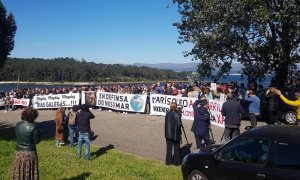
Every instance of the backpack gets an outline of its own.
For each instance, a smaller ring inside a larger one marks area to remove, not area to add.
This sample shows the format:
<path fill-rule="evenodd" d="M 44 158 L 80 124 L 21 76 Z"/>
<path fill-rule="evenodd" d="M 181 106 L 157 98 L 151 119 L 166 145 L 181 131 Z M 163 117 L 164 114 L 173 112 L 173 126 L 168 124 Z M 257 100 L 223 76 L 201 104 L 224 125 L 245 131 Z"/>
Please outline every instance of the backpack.
<path fill-rule="evenodd" d="M 69 112 L 68 117 L 69 117 L 69 121 L 68 124 L 71 125 L 75 125 L 76 123 L 76 118 L 77 112 Z"/>

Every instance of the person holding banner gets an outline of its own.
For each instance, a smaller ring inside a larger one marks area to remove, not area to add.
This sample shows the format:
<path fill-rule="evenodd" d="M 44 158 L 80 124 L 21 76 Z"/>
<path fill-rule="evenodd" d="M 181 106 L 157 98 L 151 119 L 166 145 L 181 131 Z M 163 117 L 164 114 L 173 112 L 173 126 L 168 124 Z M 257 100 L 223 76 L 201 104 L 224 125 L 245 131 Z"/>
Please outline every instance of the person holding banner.
<path fill-rule="evenodd" d="M 177 105 L 174 101 L 170 106 L 170 111 L 168 111 L 165 117 L 165 129 L 166 149 L 166 165 L 176 165 L 174 166 L 180 165 L 180 151 L 181 131 L 182 124 L 181 117 L 181 113 L 177 111 Z"/>
<path fill-rule="evenodd" d="M 243 113 L 243 109 L 240 103 L 235 98 L 232 93 L 228 93 L 227 96 L 227 101 L 223 103 L 222 109 L 221 112 L 222 115 L 225 116 L 225 129 L 223 135 L 225 139 L 225 142 L 227 142 L 236 137 L 240 134 L 240 128 L 239 130 L 241 119 L 241 114 Z"/>
<path fill-rule="evenodd" d="M 193 122 L 191 131 L 193 132 L 195 137 L 197 149 L 199 149 L 202 147 L 204 147 L 204 144 L 202 144 L 202 140 L 204 140 L 205 145 L 207 145 L 211 144 L 211 142 L 209 134 L 210 118 L 210 114 L 208 110 L 209 106 L 208 100 L 205 99 L 201 100 L 197 99 L 193 104 L 194 116 L 194 120 Z M 200 107 L 198 107 L 199 105 L 200 103 Z"/>

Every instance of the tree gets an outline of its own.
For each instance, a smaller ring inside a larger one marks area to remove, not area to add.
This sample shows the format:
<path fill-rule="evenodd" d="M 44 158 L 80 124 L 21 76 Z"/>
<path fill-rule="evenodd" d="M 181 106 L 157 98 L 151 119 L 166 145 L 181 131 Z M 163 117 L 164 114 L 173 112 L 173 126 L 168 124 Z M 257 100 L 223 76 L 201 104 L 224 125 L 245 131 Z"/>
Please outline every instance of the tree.
<path fill-rule="evenodd" d="M 5 63 L 7 58 L 10 54 L 14 47 L 14 39 L 17 28 L 16 23 L 14 17 L 14 16 L 11 12 L 7 17 L 7 12 L 2 2 L 0 0 L 0 70 L 4 65 Z"/>
<path fill-rule="evenodd" d="M 285 82 L 288 76 L 288 67 L 292 66 L 300 62 L 300 1 L 298 0 L 199 0 L 173 0 L 174 3 L 178 5 L 178 10 L 181 16 L 181 21 L 173 24 L 178 28 L 179 34 L 179 43 L 191 42 L 194 45 L 191 51 L 186 53 L 185 56 L 192 56 L 194 60 L 200 60 L 198 71 L 201 74 L 210 77 L 213 71 L 217 70 L 218 77 L 224 75 L 230 71 L 232 62 L 235 61 L 239 62 L 245 66 L 241 73 L 252 76 L 249 80 L 254 81 L 267 75 L 274 74 L 274 78 L 279 84 Z M 256 70 L 252 72 L 251 68 Z"/>

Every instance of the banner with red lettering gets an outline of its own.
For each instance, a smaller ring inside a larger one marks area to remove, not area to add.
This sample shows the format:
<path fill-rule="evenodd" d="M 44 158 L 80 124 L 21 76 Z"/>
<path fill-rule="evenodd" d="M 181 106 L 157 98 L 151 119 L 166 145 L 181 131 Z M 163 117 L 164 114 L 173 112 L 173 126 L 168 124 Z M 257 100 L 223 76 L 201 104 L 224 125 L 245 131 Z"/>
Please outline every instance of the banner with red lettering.
<path fill-rule="evenodd" d="M 180 97 L 167 95 L 157 94 L 151 94 L 150 97 L 150 107 L 151 105 L 150 115 L 158 115 L 165 116 L 168 111 L 169 111 L 170 105 L 172 102 L 176 102 L 178 107 L 181 109 L 182 115 L 182 119 L 194 120 L 194 113 L 192 105 L 197 100 L 196 98 L 186 97 Z M 210 110 L 212 116 L 211 123 L 219 126 L 224 127 L 224 118 L 221 114 L 222 104 L 223 106 L 223 101 L 215 100 L 209 100 L 209 104 Z"/>
<path fill-rule="evenodd" d="M 225 118 L 226 117 L 222 116 L 221 111 L 224 101 L 216 100 L 209 100 L 209 110 L 211 114 L 211 123 L 219 126 L 224 127 L 225 123 L 225 121 L 224 123 Z"/>
<path fill-rule="evenodd" d="M 19 105 L 27 107 L 28 105 L 29 107 L 30 99 L 26 99 L 22 98 L 23 99 L 18 99 L 14 98 L 13 100 L 13 104 L 15 105 Z"/>

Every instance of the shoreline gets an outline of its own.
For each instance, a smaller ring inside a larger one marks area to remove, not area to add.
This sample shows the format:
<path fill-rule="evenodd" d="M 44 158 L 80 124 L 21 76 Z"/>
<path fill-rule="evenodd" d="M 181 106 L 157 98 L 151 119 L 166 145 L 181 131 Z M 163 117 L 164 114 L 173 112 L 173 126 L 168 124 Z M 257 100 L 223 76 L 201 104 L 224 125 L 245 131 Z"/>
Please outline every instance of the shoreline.
<path fill-rule="evenodd" d="M 19 81 L 20 82 L 14 81 L 0 81 L 0 84 L 30 84 L 47 85 L 91 85 L 108 84 L 128 84 L 133 83 L 131 84 L 148 83 L 165 82 L 167 81 L 165 80 L 159 80 L 155 81 L 144 81 L 126 82 L 37 82 Z M 182 82 L 186 82 L 189 80 L 183 81 L 177 81 L 179 80 L 174 81 L 168 80 L 169 82 L 173 82 L 177 83 Z"/>

